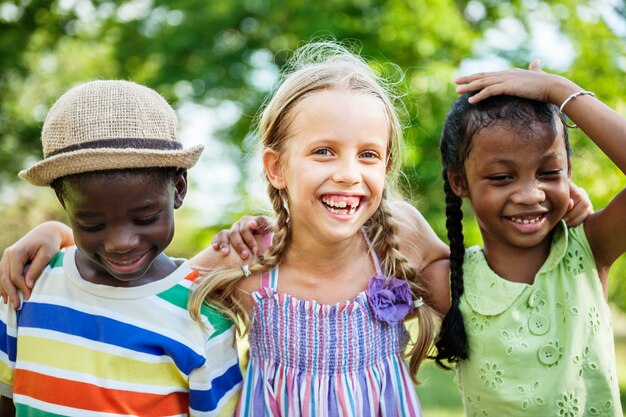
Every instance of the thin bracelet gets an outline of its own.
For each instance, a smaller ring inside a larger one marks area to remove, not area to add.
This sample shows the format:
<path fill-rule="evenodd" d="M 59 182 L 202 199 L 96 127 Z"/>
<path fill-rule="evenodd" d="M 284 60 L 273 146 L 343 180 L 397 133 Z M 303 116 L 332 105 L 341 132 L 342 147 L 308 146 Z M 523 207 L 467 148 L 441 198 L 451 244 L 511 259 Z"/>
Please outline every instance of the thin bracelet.
<path fill-rule="evenodd" d="M 559 109 L 560 116 L 564 124 L 569 128 L 575 128 L 577 127 L 576 123 L 571 125 L 567 123 L 568 118 L 563 112 L 563 110 L 565 106 L 568 102 L 581 95 L 589 95 L 593 97 L 595 97 L 595 93 L 594 93 L 590 91 L 583 90 L 574 93 L 567 97 L 561 105 Z"/>

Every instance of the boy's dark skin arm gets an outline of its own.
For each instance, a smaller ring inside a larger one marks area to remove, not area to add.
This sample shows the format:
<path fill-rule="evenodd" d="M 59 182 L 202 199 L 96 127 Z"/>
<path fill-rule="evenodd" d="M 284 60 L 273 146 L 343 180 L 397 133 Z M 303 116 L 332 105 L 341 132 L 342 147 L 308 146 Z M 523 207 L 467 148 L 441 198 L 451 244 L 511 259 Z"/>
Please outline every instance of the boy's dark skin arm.
<path fill-rule="evenodd" d="M 0 396 L 0 416 L 7 417 L 15 417 L 16 413 L 14 405 L 12 399 L 2 396 Z"/>

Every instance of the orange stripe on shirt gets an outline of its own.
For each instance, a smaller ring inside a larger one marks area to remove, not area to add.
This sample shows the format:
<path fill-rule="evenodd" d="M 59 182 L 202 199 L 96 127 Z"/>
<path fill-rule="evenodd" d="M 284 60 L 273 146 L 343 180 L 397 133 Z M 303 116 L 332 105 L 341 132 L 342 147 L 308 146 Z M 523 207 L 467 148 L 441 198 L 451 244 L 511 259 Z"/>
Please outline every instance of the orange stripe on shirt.
<path fill-rule="evenodd" d="M 46 403 L 80 409 L 121 414 L 128 414 L 146 416 L 156 416 L 185 414 L 189 413 L 189 392 L 175 392 L 168 394 L 156 394 L 144 393 L 100 387 L 92 384 L 53 377 L 35 372 L 21 369 L 16 369 L 14 377 L 14 394 L 24 395 Z"/>
<path fill-rule="evenodd" d="M 199 271 L 195 270 L 191 272 L 184 278 L 187 280 L 194 282 L 200 275 Z"/>

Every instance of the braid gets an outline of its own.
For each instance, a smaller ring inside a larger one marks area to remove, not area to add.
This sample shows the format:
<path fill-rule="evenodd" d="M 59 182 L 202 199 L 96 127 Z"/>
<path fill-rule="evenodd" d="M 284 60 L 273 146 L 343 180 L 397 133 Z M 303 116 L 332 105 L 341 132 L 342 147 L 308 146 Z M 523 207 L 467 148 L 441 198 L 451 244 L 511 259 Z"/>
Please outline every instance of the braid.
<path fill-rule="evenodd" d="M 201 312 L 203 305 L 207 304 L 215 308 L 235 322 L 240 321 L 243 327 L 243 331 L 239 331 L 240 335 L 247 334 L 251 321 L 250 314 L 241 302 L 237 294 L 238 283 L 245 277 L 241 268 L 211 271 L 201 279 L 191 295 L 189 306 L 191 317 L 201 323 Z M 266 253 L 258 256 L 258 261 L 248 267 L 251 273 L 261 273 L 270 269 L 279 263 L 284 253 L 290 239 L 289 214 L 285 191 L 276 189 L 270 185 L 268 187 L 271 201 L 277 216 L 272 244 Z"/>
<path fill-rule="evenodd" d="M 373 249 L 380 255 L 387 274 L 408 281 L 411 287 L 414 298 L 424 297 L 425 290 L 416 282 L 417 273 L 416 269 L 399 250 L 398 223 L 392 216 L 386 197 L 386 192 L 383 192 L 383 197 L 379 208 L 368 222 L 368 229 Z M 416 317 L 419 324 L 419 331 L 418 336 L 409 352 L 409 367 L 413 380 L 417 382 L 416 375 L 422 362 L 427 356 L 432 346 L 434 335 L 434 310 L 425 304 L 417 309 Z"/>
<path fill-rule="evenodd" d="M 259 256 L 259 263 L 264 271 L 272 268 L 280 262 L 290 240 L 289 211 L 287 201 L 286 191 L 277 189 L 269 185 L 268 190 L 273 208 L 277 215 L 272 244 L 266 253 Z"/>
<path fill-rule="evenodd" d="M 443 170 L 444 187 L 446 198 L 446 224 L 450 246 L 450 276 L 451 306 L 442 323 L 440 333 L 436 341 L 437 353 L 435 359 L 438 365 L 447 368 L 441 361 L 457 362 L 468 357 L 467 348 L 467 338 L 462 317 L 459 306 L 460 298 L 463 293 L 463 260 L 465 251 L 462 224 L 463 213 L 461 209 L 462 199 L 453 193 L 448 178 L 447 169 Z"/>

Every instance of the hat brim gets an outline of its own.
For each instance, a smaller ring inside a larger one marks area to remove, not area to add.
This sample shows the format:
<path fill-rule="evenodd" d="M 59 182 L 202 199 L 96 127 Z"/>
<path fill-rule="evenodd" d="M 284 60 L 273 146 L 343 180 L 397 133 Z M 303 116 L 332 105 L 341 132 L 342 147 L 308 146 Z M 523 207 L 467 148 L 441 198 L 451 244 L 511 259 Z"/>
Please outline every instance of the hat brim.
<path fill-rule="evenodd" d="M 202 144 L 190 148 L 181 150 L 137 149 L 127 148 L 121 149 L 109 148 L 85 149 L 59 154 L 45 159 L 24 170 L 20 171 L 18 176 L 36 186 L 48 186 L 56 179 L 68 175 L 97 171 L 120 169 L 171 167 L 189 169 L 196 163 L 204 148 Z"/>

